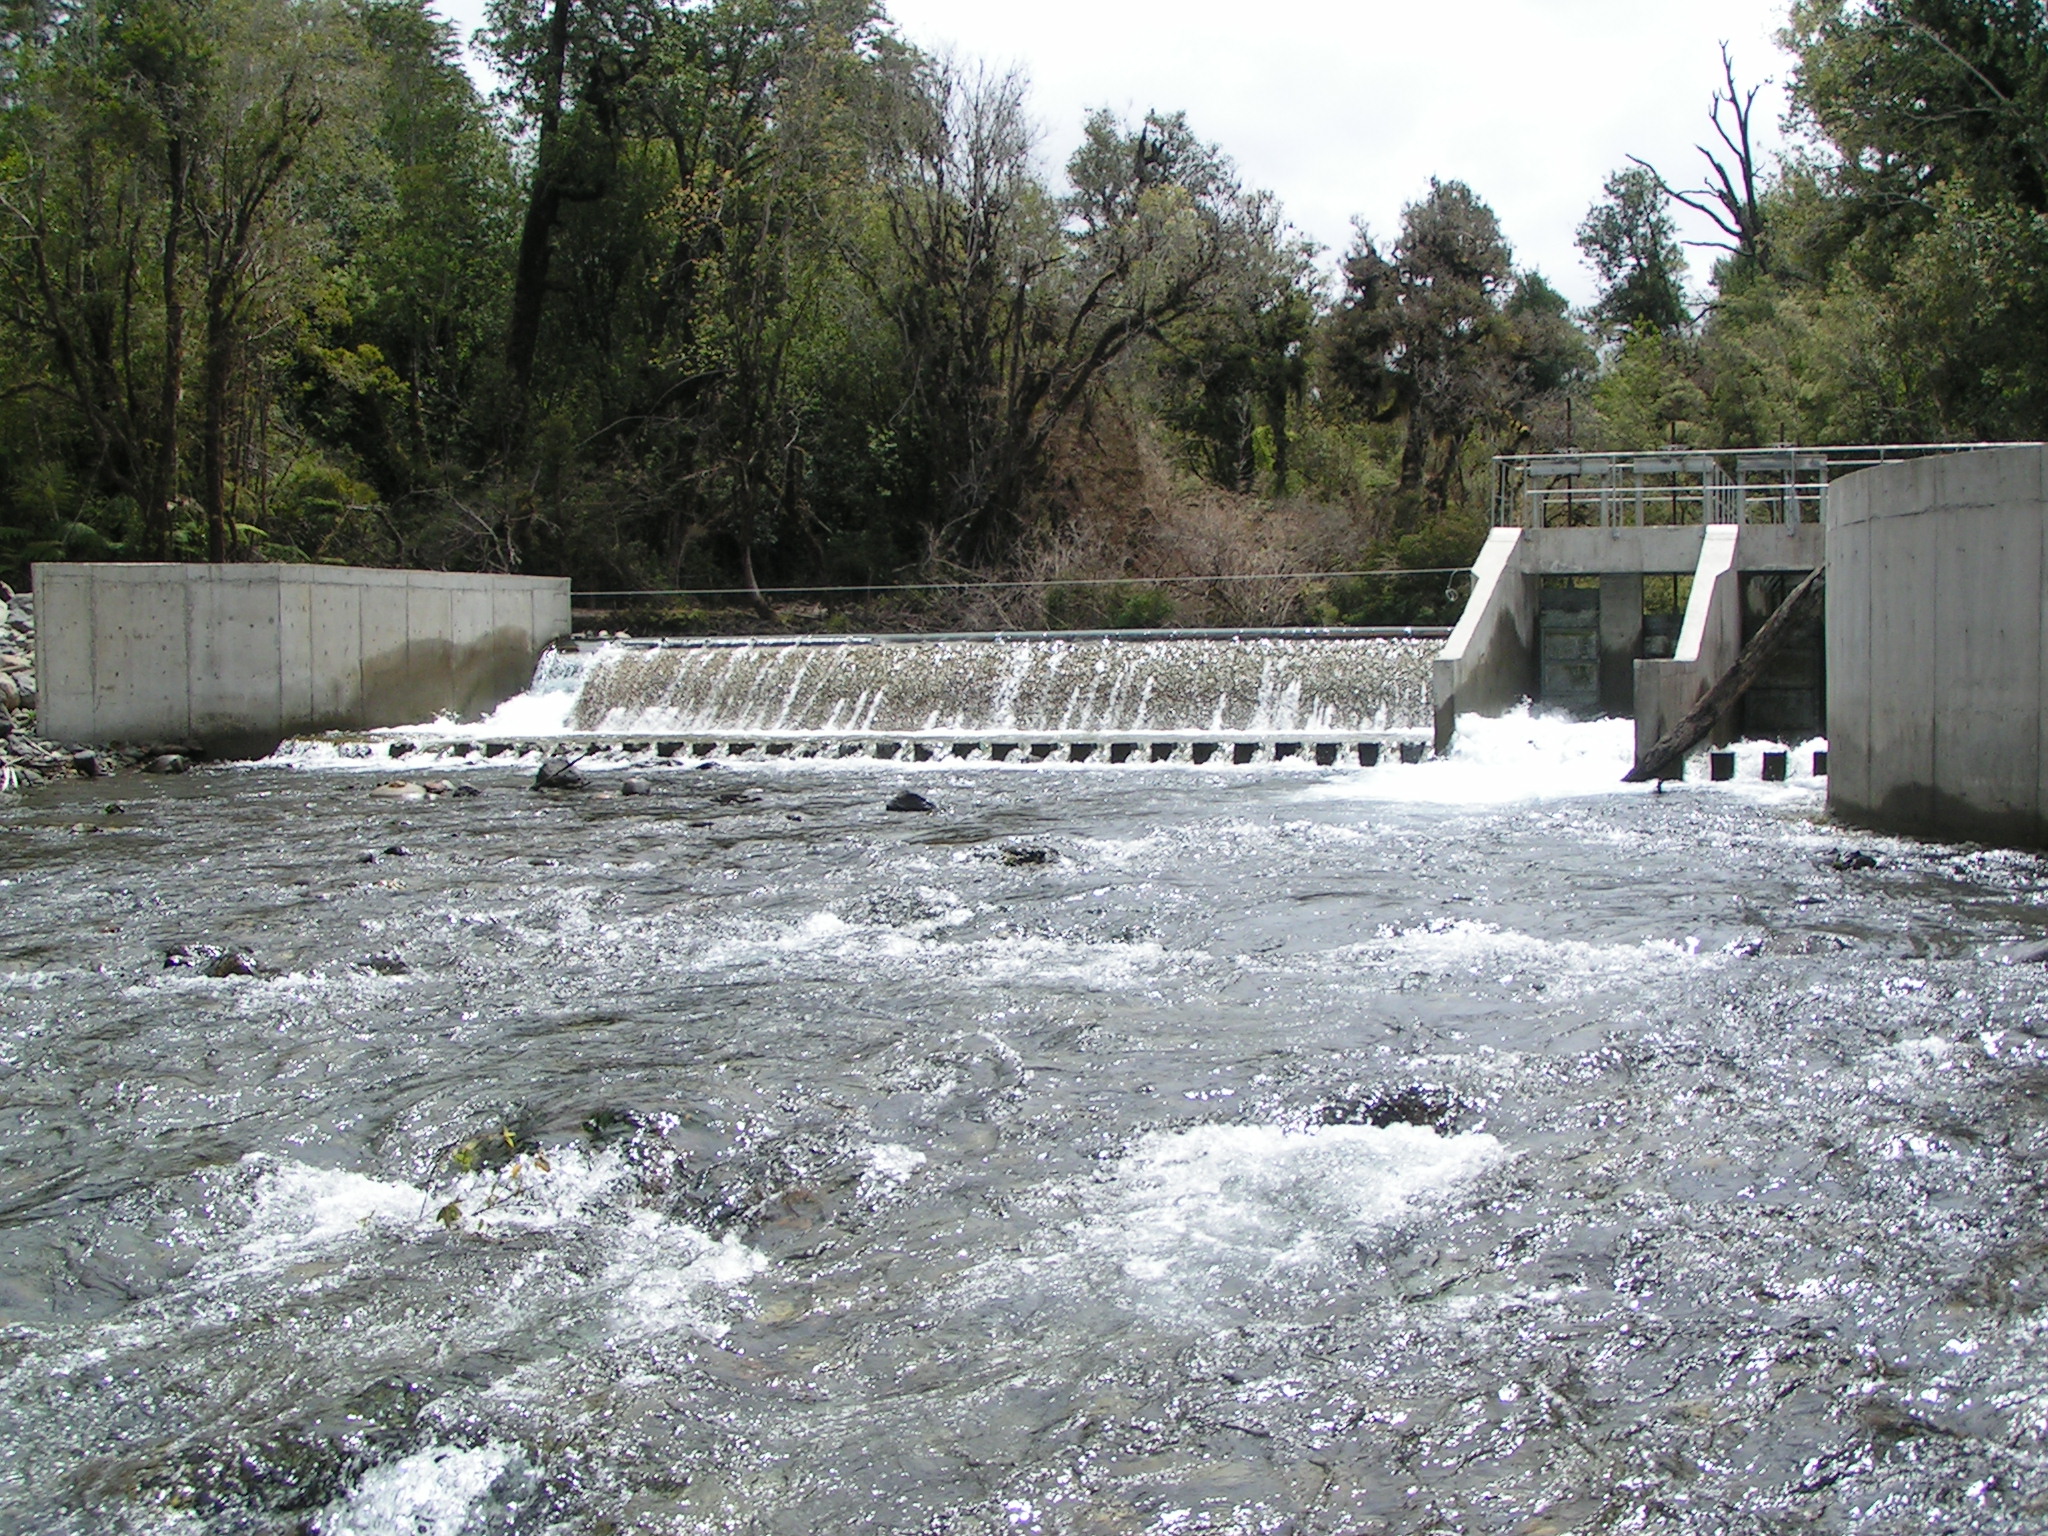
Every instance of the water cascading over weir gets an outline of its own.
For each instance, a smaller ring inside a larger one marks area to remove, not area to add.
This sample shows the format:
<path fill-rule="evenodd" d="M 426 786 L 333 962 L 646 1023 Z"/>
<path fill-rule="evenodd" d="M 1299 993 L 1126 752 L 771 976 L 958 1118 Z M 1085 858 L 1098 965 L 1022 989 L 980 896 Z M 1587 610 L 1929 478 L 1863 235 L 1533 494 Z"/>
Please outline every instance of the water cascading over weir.
<path fill-rule="evenodd" d="M 692 757 L 803 756 L 1136 762 L 1250 763 L 1296 757 L 1326 765 L 1421 757 L 1431 726 L 1431 667 L 1443 644 L 1443 630 L 1321 630 L 1042 633 L 935 636 L 857 636 L 580 642 L 544 656 L 528 693 L 462 733 L 484 753 L 552 747 L 636 747 Z"/>

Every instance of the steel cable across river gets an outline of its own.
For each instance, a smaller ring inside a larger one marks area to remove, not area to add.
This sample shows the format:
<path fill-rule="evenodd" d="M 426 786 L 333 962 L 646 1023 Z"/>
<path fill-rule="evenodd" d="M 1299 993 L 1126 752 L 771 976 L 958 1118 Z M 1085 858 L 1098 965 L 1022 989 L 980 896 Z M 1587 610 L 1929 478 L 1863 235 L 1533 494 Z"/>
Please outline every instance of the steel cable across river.
<path fill-rule="evenodd" d="M 61 1533 L 1061 1532 L 2039 1531 L 2048 1520 L 2047 1238 L 2048 870 L 2036 856 L 1872 838 L 1828 824 L 1815 780 L 1760 784 L 1750 748 L 1735 783 L 1621 790 L 1629 724 L 1467 720 L 1451 757 L 1415 765 L 1198 767 L 623 759 L 654 791 L 531 793 L 532 767 L 480 759 L 448 776 L 481 795 L 375 796 L 391 769 L 317 749 L 247 768 L 27 791 L 0 809 L 0 1529 Z M 907 787 L 935 811 L 884 810 Z"/>

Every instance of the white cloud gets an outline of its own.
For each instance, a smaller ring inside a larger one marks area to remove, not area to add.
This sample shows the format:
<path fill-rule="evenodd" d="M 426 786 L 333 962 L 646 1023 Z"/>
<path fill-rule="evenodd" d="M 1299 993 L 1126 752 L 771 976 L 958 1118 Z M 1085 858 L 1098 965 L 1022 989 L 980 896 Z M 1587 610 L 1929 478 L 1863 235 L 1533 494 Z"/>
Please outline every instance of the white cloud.
<path fill-rule="evenodd" d="M 1696 173 L 1709 100 L 1720 79 L 1719 43 L 1729 42 L 1744 82 L 1785 76 L 1790 62 L 1773 44 L 1787 0 L 1409 0 L 1306 0 L 1260 5 L 1192 0 L 890 0 L 888 10 L 910 41 L 1026 73 L 1048 171 L 1058 171 L 1090 108 L 1185 110 L 1194 129 L 1232 154 L 1249 183 L 1275 191 L 1293 223 L 1337 255 L 1356 215 L 1384 236 L 1396 231 L 1402 206 L 1425 192 L 1429 177 L 1465 180 L 1497 210 L 1522 263 L 1536 266 L 1576 302 L 1591 298 L 1592 284 L 1573 243 L 1574 230 L 1607 174 L 1638 153 L 1686 184 Z M 1768 143 L 1774 144 L 1782 96 L 1771 89 L 1759 103 Z M 443 10 L 469 29 L 482 0 L 442 0 Z M 1694 260 L 1701 279 L 1711 257 Z"/>

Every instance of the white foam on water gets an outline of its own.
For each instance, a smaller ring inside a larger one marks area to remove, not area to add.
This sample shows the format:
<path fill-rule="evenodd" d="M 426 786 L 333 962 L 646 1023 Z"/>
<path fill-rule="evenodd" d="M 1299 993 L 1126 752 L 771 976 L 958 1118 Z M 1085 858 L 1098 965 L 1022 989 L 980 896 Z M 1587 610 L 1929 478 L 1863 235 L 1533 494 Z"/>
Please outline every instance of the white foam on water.
<path fill-rule="evenodd" d="M 1600 944 L 1577 940 L 1547 939 L 1478 920 L 1439 920 L 1408 928 L 1384 927 L 1375 942 L 1330 951 L 1329 962 L 1341 968 L 1365 967 L 1398 973 L 1489 978 L 1506 984 L 1529 976 L 1590 986 L 1633 982 L 1653 973 L 1714 968 L 1727 964 L 1728 956 L 1718 950 L 1702 954 L 1696 939 L 1647 939 L 1635 944 Z"/>
<path fill-rule="evenodd" d="M 868 1147 L 864 1153 L 873 1176 L 899 1185 L 908 1180 L 916 1170 L 928 1162 L 927 1154 L 903 1144 L 885 1143 Z"/>
<path fill-rule="evenodd" d="M 770 1260 L 729 1232 L 720 1240 L 645 1210 L 632 1212 L 603 1281 L 615 1296 L 609 1337 L 614 1341 L 685 1332 L 710 1340 L 723 1336 L 731 1327 L 720 1315 L 720 1294 L 743 1284 L 767 1268 Z"/>
<path fill-rule="evenodd" d="M 523 1153 L 501 1169 L 469 1173 L 435 1189 L 251 1153 L 242 1163 L 257 1174 L 249 1218 L 231 1259 L 210 1267 L 216 1278 L 278 1269 L 338 1246 L 373 1238 L 412 1240 L 444 1229 L 441 1213 L 455 1205 L 463 1230 L 545 1230 L 586 1221 L 633 1183 L 631 1172 L 613 1149 L 591 1155 L 573 1148 L 538 1155 Z"/>
<path fill-rule="evenodd" d="M 377 1231 L 403 1232 L 418 1226 L 427 1196 L 411 1184 L 376 1179 L 347 1170 L 318 1168 L 291 1160 L 273 1164 L 252 1154 L 243 1164 L 263 1166 L 247 1227 L 238 1246 L 241 1258 L 250 1266 L 262 1270 L 290 1263 L 310 1252 Z"/>
<path fill-rule="evenodd" d="M 1317 1270 L 1344 1259 L 1357 1236 L 1403 1215 L 1419 1200 L 1443 1191 L 1499 1161 L 1505 1154 L 1497 1139 L 1482 1132 L 1443 1137 L 1426 1127 L 1340 1125 L 1295 1129 L 1269 1125 L 1209 1125 L 1147 1135 L 1120 1161 L 1106 1209 L 1091 1223 L 1084 1240 L 1118 1257 L 1123 1274 L 1144 1286 L 1181 1290 L 1225 1280 L 1270 1278 L 1290 1271 Z"/>
<path fill-rule="evenodd" d="M 1616 793 L 1634 760 L 1634 725 L 1626 719 L 1585 721 L 1544 714 L 1524 706 L 1499 717 L 1461 716 L 1449 755 L 1412 764 L 1384 760 L 1374 769 L 1342 773 L 1300 791 L 1305 798 L 1313 800 L 1359 800 L 1432 805 L 1498 805 Z M 1628 793 L 1648 793 L 1648 786 L 1630 786 Z"/>
<path fill-rule="evenodd" d="M 1655 786 L 1622 783 L 1635 760 L 1634 722 L 1628 719 L 1576 720 L 1523 706 L 1498 717 L 1461 716 L 1450 753 L 1415 764 L 1384 761 L 1371 770 L 1341 772 L 1301 790 L 1303 799 L 1484 807 L 1621 794 L 1654 794 Z M 1665 785 L 1665 793 L 1709 793 L 1773 804 L 1811 800 L 1825 790 L 1826 780 L 1811 776 L 1811 753 L 1828 747 L 1824 738 L 1797 745 L 1760 741 L 1735 744 L 1736 779 L 1712 784 L 1704 749 L 1686 760 L 1686 779 Z M 1762 757 L 1767 751 L 1787 751 L 1789 776 L 1785 783 L 1762 782 Z"/>
<path fill-rule="evenodd" d="M 493 1487 L 509 1472 L 522 1466 L 524 1458 L 517 1448 L 494 1443 L 472 1448 L 434 1446 L 367 1471 L 353 1491 L 334 1502 L 308 1523 L 315 1536 L 462 1536 Z"/>
<path fill-rule="evenodd" d="M 1169 950 L 1153 941 L 1095 943 L 1034 935 L 1006 934 L 988 939 L 948 940 L 937 935 L 973 920 L 973 910 L 956 905 L 900 927 L 853 923 L 831 912 L 818 912 L 788 923 L 748 922 L 711 939 L 694 955 L 670 953 L 669 963 L 701 971 L 722 972 L 759 964 L 783 964 L 796 955 L 860 968 L 886 964 L 918 973 L 940 965 L 965 985 L 997 985 L 1020 981 L 1113 989 L 1131 986 L 1178 960 L 1205 961 L 1204 952 Z"/>

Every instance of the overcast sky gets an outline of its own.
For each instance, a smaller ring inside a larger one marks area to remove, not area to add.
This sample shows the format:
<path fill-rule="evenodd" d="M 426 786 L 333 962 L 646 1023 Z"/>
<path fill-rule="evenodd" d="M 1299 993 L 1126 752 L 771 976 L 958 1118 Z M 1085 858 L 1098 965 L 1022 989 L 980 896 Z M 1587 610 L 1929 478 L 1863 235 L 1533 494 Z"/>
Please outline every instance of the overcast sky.
<path fill-rule="evenodd" d="M 1276 192 L 1290 220 L 1334 256 L 1348 243 L 1351 218 L 1361 215 L 1378 236 L 1396 232 L 1402 205 L 1425 193 L 1429 176 L 1465 181 L 1496 210 L 1522 264 L 1535 266 L 1577 303 L 1590 299 L 1593 283 L 1573 244 L 1574 230 L 1608 174 L 1635 152 L 1690 186 L 1726 40 L 1744 83 L 1784 78 L 1790 63 L 1773 42 L 1788 0 L 1175 0 L 885 0 L 902 33 L 921 46 L 1020 70 L 1029 78 L 1048 173 L 1058 173 L 1089 109 L 1185 111 L 1194 130 L 1232 155 L 1248 183 Z M 481 13 L 481 0 L 440 0 L 466 34 Z M 1783 97 L 1771 89 L 1759 106 L 1772 145 Z M 1711 254 L 1695 256 L 1695 282 L 1703 277 Z"/>

